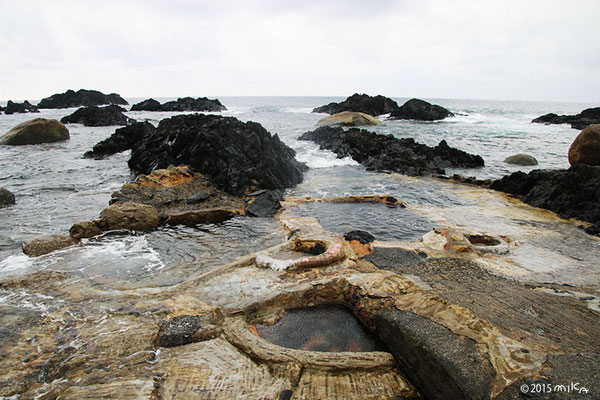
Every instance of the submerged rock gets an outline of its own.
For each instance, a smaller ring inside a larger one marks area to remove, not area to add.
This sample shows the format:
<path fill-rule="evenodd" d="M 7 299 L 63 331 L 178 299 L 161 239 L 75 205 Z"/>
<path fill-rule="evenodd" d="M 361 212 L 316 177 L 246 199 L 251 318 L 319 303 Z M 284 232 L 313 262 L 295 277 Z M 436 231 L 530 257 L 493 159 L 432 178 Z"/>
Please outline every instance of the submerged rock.
<path fill-rule="evenodd" d="M 150 122 L 137 122 L 122 128 L 116 129 L 113 135 L 95 145 L 92 150 L 85 153 L 83 157 L 94 158 L 100 158 L 130 149 L 136 144 L 155 131 L 155 127 Z"/>
<path fill-rule="evenodd" d="M 110 105 L 103 107 L 90 106 L 81 108 L 69 115 L 62 118 L 60 122 L 67 123 L 79 123 L 85 126 L 98 126 L 127 125 L 136 121 L 123 114 L 126 110 L 118 105 Z"/>
<path fill-rule="evenodd" d="M 149 99 L 136 104 L 132 106 L 131 111 L 210 111 L 210 112 L 226 110 L 226 107 L 222 105 L 218 99 L 209 99 L 205 97 L 199 98 L 186 97 L 182 98 L 179 98 L 175 101 L 170 101 L 161 105 L 159 102 L 153 99 Z"/>
<path fill-rule="evenodd" d="M 37 108 L 28 102 L 27 100 L 22 103 L 16 103 L 10 100 L 9 100 L 5 109 L 5 114 L 24 113 L 36 113 L 40 111 Z"/>
<path fill-rule="evenodd" d="M 522 153 L 521 153 L 507 157 L 504 161 L 505 163 L 524 166 L 531 166 L 538 165 L 538 161 L 532 156 Z"/>
<path fill-rule="evenodd" d="M 565 218 L 575 218 L 595 224 L 600 224 L 600 171 L 600 166 L 591 166 L 583 164 L 575 164 L 567 170 L 535 170 L 527 174 L 519 171 L 495 181 L 490 185 L 492 189 L 515 195 L 522 196 L 523 201 L 533 206 L 550 210 Z"/>
<path fill-rule="evenodd" d="M 23 244 L 23 253 L 31 257 L 35 257 L 50 253 L 57 250 L 71 246 L 78 243 L 78 240 L 66 235 L 49 235 L 36 238 Z"/>
<path fill-rule="evenodd" d="M 600 166 L 600 124 L 594 124 L 596 125 L 591 125 L 584 129 L 575 139 L 571 145 L 568 152 L 568 157 L 570 165 L 581 164 L 585 164 L 595 166 Z"/>
<path fill-rule="evenodd" d="M 0 187 L 0 207 L 2 207 L 15 204 L 15 198 L 14 194 L 7 189 L 3 187 Z"/>
<path fill-rule="evenodd" d="M 600 124 L 600 107 L 584 109 L 581 113 L 574 115 L 558 115 L 554 113 L 549 113 L 534 119 L 531 121 L 532 123 L 555 124 L 570 124 L 573 129 L 584 129 L 593 124 Z"/>
<path fill-rule="evenodd" d="M 49 97 L 42 99 L 38 104 L 38 108 L 48 109 L 67 108 L 86 106 L 95 106 L 113 104 L 128 105 L 128 102 L 115 92 L 107 95 L 95 90 L 89 90 L 81 89 L 76 92 L 72 90 L 68 90 L 64 93 L 59 94 L 55 94 Z"/>
<path fill-rule="evenodd" d="M 376 118 L 364 113 L 360 112 L 356 112 L 344 111 L 324 118 L 318 121 L 317 124 L 319 126 L 351 126 L 374 125 L 383 125 L 383 123 Z"/>
<path fill-rule="evenodd" d="M 333 102 L 326 105 L 314 108 L 312 112 L 321 113 L 336 114 L 345 111 L 359 112 L 375 116 L 392 113 L 396 109 L 398 108 L 398 104 L 392 99 L 379 95 L 373 97 L 368 95 L 355 93 L 342 102 L 338 103 Z"/>
<path fill-rule="evenodd" d="M 206 176 L 218 188 L 239 196 L 249 189 L 256 187 L 267 189 L 283 189 L 300 183 L 307 167 L 295 159 L 295 151 L 280 141 L 277 135 L 273 136 L 259 124 L 254 122 L 242 122 L 235 118 L 215 115 L 194 114 L 175 116 L 161 121 L 155 132 L 148 136 L 132 149 L 129 166 L 133 172 L 147 174 L 156 168 L 165 168 L 170 165 L 187 165 Z"/>
<path fill-rule="evenodd" d="M 320 148 L 330 150 L 337 154 L 340 158 L 350 156 L 356 161 L 366 166 L 368 170 L 385 171 L 393 171 L 413 176 L 434 174 L 436 173 L 445 174 L 444 168 L 469 168 L 480 167 L 484 165 L 484 161 L 479 155 L 473 155 L 451 147 L 443 140 L 434 148 L 418 143 L 411 138 L 398 139 L 390 135 L 383 135 L 355 128 L 345 130 L 339 127 L 322 127 L 313 131 L 304 133 L 298 140 L 310 140 L 320 145 Z"/>
<path fill-rule="evenodd" d="M 431 121 L 440 120 L 453 115 L 450 111 L 438 105 L 434 105 L 428 102 L 414 98 L 409 100 L 390 114 L 390 119 L 405 119 L 414 120 Z"/>
<path fill-rule="evenodd" d="M 70 137 L 68 129 L 60 122 L 54 119 L 37 118 L 17 125 L 0 138 L 0 144 L 7 145 L 23 145 L 47 143 L 68 140 Z"/>

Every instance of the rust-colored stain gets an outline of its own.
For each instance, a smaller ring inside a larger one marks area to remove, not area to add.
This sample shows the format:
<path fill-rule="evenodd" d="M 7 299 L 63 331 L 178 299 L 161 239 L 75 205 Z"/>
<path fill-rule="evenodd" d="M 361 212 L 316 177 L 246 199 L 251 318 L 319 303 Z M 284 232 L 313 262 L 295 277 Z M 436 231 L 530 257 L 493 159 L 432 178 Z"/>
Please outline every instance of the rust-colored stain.
<path fill-rule="evenodd" d="M 252 324 L 247 324 L 249 329 L 252 333 L 258 337 L 261 337 L 256 327 L 256 325 Z"/>

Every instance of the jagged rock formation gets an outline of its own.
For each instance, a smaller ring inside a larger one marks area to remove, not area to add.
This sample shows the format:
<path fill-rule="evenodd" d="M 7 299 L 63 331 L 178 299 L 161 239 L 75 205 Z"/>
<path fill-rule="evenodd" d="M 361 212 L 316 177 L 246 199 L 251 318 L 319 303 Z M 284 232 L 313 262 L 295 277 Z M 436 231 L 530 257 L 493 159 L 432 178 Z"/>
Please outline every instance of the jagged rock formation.
<path fill-rule="evenodd" d="M 534 119 L 531 121 L 532 123 L 555 124 L 570 124 L 573 129 L 584 129 L 590 125 L 595 124 L 600 124 L 600 107 L 596 107 L 583 110 L 581 113 L 574 115 L 558 115 L 554 113 L 549 113 Z"/>
<path fill-rule="evenodd" d="M 434 148 L 416 142 L 411 138 L 398 139 L 390 135 L 382 135 L 355 128 L 345 130 L 339 127 L 322 127 L 313 131 L 304 133 L 298 140 L 310 140 L 320 145 L 321 149 L 331 150 L 341 158 L 349 156 L 369 169 L 379 171 L 392 171 L 414 176 L 445 173 L 445 168 L 469 168 L 480 167 L 484 165 L 484 161 L 480 156 L 470 154 L 460 150 L 449 147 L 444 139 Z"/>
<path fill-rule="evenodd" d="M 129 165 L 133 172 L 147 174 L 157 168 L 164 168 L 171 164 L 176 165 L 188 165 L 196 171 L 206 175 L 216 187 L 233 194 L 240 195 L 250 188 L 279 189 L 290 187 L 301 182 L 306 166 L 295 159 L 295 152 L 281 141 L 277 135 L 273 136 L 259 124 L 254 122 L 242 122 L 235 118 L 215 115 L 194 114 L 176 116 L 162 120 L 154 132 L 133 148 Z"/>
<path fill-rule="evenodd" d="M 86 106 L 95 106 L 113 104 L 128 105 L 128 102 L 115 92 L 107 95 L 95 90 L 89 90 L 81 89 L 76 92 L 72 90 L 68 90 L 64 93 L 59 94 L 55 94 L 49 97 L 42 99 L 38 104 L 38 108 L 48 109 L 67 108 Z"/>
<path fill-rule="evenodd" d="M 355 93 L 342 102 L 338 103 L 333 102 L 326 105 L 314 108 L 312 112 L 319 113 L 335 114 L 345 111 L 359 112 L 375 116 L 392 113 L 399 105 L 392 99 L 379 95 L 375 96 L 371 96 L 364 94 Z"/>
<path fill-rule="evenodd" d="M 453 115 L 450 111 L 438 105 L 434 105 L 428 102 L 414 98 L 409 100 L 400 107 L 394 110 L 390 115 L 389 119 L 403 119 L 414 120 L 431 121 L 440 120 Z"/>
<path fill-rule="evenodd" d="M 68 129 L 60 122 L 54 119 L 37 118 L 17 125 L 0 138 L 0 144 L 5 145 L 22 145 L 46 143 L 67 140 L 70 138 Z"/>
<path fill-rule="evenodd" d="M 137 122 L 122 128 L 116 129 L 114 133 L 108 138 L 96 144 L 93 149 L 85 153 L 83 157 L 92 158 L 100 158 L 130 149 L 137 143 L 141 141 L 155 131 L 155 127 L 150 122 Z"/>
<path fill-rule="evenodd" d="M 36 113 L 40 111 L 35 106 L 31 104 L 26 100 L 22 103 L 17 103 L 9 100 L 4 111 L 6 115 L 17 113 Z"/>
<path fill-rule="evenodd" d="M 188 111 L 210 111 L 210 112 L 226 110 L 226 107 L 222 105 L 218 99 L 209 99 L 205 97 L 199 98 L 185 97 L 183 98 L 179 98 L 175 101 L 171 101 L 161 104 L 157 101 L 153 99 L 149 99 L 136 104 L 132 106 L 131 111 L 181 111 L 179 112 Z"/>
<path fill-rule="evenodd" d="M 135 120 L 124 115 L 125 109 L 115 104 L 102 107 L 91 106 L 83 107 L 71 114 L 62 118 L 60 122 L 67 123 L 79 123 L 85 126 L 99 126 L 126 125 L 135 122 Z"/>

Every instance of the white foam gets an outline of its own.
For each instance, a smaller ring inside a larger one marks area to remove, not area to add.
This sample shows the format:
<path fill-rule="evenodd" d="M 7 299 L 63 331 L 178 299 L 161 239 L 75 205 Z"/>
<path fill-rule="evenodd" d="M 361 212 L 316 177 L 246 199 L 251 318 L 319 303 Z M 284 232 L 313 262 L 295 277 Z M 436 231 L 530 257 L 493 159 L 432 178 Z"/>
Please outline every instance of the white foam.
<path fill-rule="evenodd" d="M 336 154 L 328 150 L 320 150 L 317 144 L 309 142 L 304 142 L 296 148 L 297 153 L 296 158 L 300 161 L 306 163 L 309 167 L 314 169 L 319 168 L 326 168 L 347 165 L 357 165 L 359 164 L 350 157 L 338 158 Z"/>
<path fill-rule="evenodd" d="M 32 267 L 34 262 L 32 258 L 24 254 L 19 254 L 10 256 L 0 262 L 0 276 L 12 274 L 18 271 L 24 271 Z"/>

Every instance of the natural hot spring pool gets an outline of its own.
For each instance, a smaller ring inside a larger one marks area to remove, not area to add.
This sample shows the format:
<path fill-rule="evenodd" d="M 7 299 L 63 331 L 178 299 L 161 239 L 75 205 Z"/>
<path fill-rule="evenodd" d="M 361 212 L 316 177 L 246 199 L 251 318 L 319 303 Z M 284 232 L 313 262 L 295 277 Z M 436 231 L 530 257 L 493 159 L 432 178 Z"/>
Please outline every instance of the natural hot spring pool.
<path fill-rule="evenodd" d="M 279 321 L 272 325 L 267 326 L 255 324 L 259 335 L 270 342 L 287 348 L 312 351 L 333 352 L 351 351 L 358 352 L 381 351 L 383 349 L 379 342 L 373 337 L 368 332 L 353 314 L 347 309 L 340 305 L 324 305 L 313 307 L 288 310 Z"/>

